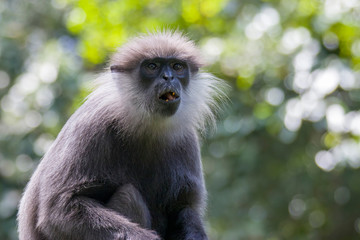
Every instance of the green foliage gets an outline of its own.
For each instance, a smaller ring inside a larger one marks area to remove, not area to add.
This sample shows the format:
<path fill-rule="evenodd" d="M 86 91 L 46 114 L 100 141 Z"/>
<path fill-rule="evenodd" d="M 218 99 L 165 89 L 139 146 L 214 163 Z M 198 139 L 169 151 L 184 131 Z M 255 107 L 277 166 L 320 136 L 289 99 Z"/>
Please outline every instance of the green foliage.
<path fill-rule="evenodd" d="M 211 239 L 358 239 L 360 231 L 360 212 L 357 205 L 360 200 L 360 173 L 360 4 L 359 0 L 346 1 L 338 0 L 271 0 L 267 1 L 253 0 L 183 0 L 179 1 L 157 0 L 110 0 L 106 1 L 94 0 L 2 0 L 0 6 L 0 240 L 16 239 L 16 207 L 22 191 L 38 162 L 68 118 L 81 103 L 89 91 L 89 84 L 96 72 L 102 71 L 110 54 L 118 46 L 137 33 L 167 28 L 178 29 L 186 33 L 198 43 L 209 66 L 207 70 L 226 80 L 233 87 L 229 95 L 231 103 L 219 124 L 217 133 L 204 142 L 202 153 L 209 195 L 207 227 Z"/>

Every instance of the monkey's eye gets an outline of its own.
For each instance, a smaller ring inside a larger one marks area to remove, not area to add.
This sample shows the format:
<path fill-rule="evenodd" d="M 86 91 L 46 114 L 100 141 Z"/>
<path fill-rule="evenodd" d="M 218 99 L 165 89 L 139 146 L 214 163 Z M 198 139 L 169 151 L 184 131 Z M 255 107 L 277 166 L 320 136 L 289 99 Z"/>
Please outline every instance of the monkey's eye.
<path fill-rule="evenodd" d="M 182 71 L 185 67 L 183 64 L 179 63 L 174 63 L 173 65 L 173 69 L 176 71 Z"/>
<path fill-rule="evenodd" d="M 148 63 L 146 67 L 150 70 L 156 70 L 158 66 L 156 63 Z"/>

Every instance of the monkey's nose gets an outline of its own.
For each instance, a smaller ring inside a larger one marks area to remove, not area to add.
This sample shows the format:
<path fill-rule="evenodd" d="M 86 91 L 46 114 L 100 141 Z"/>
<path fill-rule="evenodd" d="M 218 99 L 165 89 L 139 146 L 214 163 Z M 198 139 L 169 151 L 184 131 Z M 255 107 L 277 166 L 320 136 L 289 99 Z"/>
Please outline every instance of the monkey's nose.
<path fill-rule="evenodd" d="M 168 81 L 169 80 L 173 80 L 174 78 L 172 75 L 164 74 L 163 77 L 164 80 Z"/>

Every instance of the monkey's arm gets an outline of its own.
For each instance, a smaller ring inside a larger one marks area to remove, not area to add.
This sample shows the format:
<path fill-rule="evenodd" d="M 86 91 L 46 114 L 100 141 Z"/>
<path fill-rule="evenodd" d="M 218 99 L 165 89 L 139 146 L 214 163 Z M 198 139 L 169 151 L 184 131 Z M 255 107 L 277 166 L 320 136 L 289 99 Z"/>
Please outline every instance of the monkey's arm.
<path fill-rule="evenodd" d="M 39 185 L 40 193 L 36 227 L 46 239 L 99 240 L 125 240 L 129 239 L 150 240 L 161 239 L 152 232 L 130 221 L 125 216 L 106 206 L 106 203 L 115 191 L 118 183 L 122 181 L 118 178 L 123 174 L 121 168 L 116 163 L 112 155 L 115 138 L 112 130 L 104 123 L 99 120 L 85 124 L 79 121 L 81 111 L 74 116 L 64 128 L 38 167 L 36 176 L 31 180 L 31 184 Z"/>
<path fill-rule="evenodd" d="M 77 190 L 65 191 L 53 196 L 46 202 L 41 202 L 40 212 L 37 226 L 45 236 L 51 239 L 67 239 L 78 240 L 82 239 L 91 240 L 121 240 L 134 239 L 145 240 L 149 239 L 151 240 L 160 239 L 157 235 L 148 230 L 142 228 L 138 225 L 129 221 L 126 217 L 111 209 L 106 207 L 98 199 L 92 198 L 92 192 L 100 190 L 99 186 L 95 186 L 93 190 L 91 186 L 87 186 Z"/>

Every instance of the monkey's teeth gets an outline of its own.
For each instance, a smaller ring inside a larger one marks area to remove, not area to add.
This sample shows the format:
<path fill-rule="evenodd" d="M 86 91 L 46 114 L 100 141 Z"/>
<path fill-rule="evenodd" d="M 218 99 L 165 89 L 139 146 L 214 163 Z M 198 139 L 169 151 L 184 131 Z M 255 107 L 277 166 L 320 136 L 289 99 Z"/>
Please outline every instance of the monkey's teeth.
<path fill-rule="evenodd" d="M 172 95 L 168 95 L 168 100 L 170 100 L 170 101 L 175 99 Z"/>
<path fill-rule="evenodd" d="M 166 93 L 165 93 L 159 97 L 161 99 L 167 102 L 170 101 L 177 99 L 178 97 L 175 92 L 168 92 Z"/>

